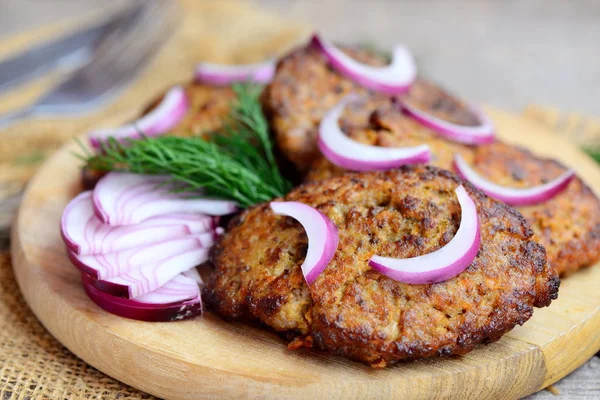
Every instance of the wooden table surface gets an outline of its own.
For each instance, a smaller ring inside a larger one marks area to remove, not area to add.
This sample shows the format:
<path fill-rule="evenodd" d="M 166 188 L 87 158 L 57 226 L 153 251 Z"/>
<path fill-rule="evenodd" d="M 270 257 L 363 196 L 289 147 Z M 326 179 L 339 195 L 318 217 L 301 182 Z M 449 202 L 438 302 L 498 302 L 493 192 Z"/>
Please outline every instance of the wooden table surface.
<path fill-rule="evenodd" d="M 596 99 L 600 89 L 600 58 L 597 53 L 600 40 L 600 3 L 596 0 L 581 0 L 575 3 L 559 1 L 526 0 L 516 1 L 454 1 L 432 0 L 417 2 L 382 0 L 367 2 L 356 0 L 305 1 L 293 0 L 257 0 L 258 5 L 308 22 L 337 40 L 375 42 L 387 46 L 399 41 L 405 42 L 414 49 L 425 74 L 472 99 L 517 112 L 530 103 L 543 104 L 567 111 L 575 110 L 590 115 L 600 116 L 600 102 Z M 49 2 L 14 0 L 1 0 L 0 5 L 0 39 L 45 24 L 87 15 L 125 0 L 107 0 L 100 2 L 89 0 L 56 0 Z M 558 396 L 547 390 L 534 395 L 530 399 L 600 399 L 600 357 L 595 357 L 583 366 L 554 386 Z"/>

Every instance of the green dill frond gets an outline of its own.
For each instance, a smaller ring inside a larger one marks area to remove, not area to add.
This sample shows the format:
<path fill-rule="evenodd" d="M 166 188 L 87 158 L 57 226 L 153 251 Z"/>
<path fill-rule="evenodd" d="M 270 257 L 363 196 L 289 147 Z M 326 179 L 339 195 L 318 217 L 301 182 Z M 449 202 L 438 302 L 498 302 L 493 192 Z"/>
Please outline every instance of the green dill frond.
<path fill-rule="evenodd" d="M 237 201 L 241 207 L 246 207 L 284 195 L 291 189 L 292 184 L 281 175 L 275 159 L 268 124 L 262 112 L 259 100 L 261 88 L 253 84 L 237 84 L 233 88 L 237 95 L 222 132 L 217 132 L 208 139 L 197 137 L 178 137 L 174 136 L 144 137 L 122 143 L 114 139 L 110 139 L 103 145 L 103 151 L 99 154 L 86 157 L 88 167 L 94 170 L 109 171 L 115 170 L 146 174 L 167 174 L 177 181 L 185 182 L 190 190 L 202 188 L 207 195 Z"/>

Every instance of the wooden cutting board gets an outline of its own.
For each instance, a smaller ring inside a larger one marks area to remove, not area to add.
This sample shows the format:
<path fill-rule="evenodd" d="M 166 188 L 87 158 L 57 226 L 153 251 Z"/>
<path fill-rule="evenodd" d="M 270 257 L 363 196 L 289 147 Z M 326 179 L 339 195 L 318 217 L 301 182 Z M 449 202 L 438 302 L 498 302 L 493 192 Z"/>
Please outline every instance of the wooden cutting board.
<path fill-rule="evenodd" d="M 582 364 L 600 349 L 600 268 L 596 267 L 581 272 L 563 281 L 558 299 L 548 308 L 536 310 L 532 319 L 494 344 L 480 347 L 465 356 L 408 362 L 383 370 L 374 370 L 364 365 L 312 350 L 287 351 L 285 342 L 275 335 L 240 323 L 226 323 L 210 312 L 194 320 L 170 323 L 146 323 L 124 319 L 103 311 L 88 299 L 82 290 L 79 272 L 68 262 L 59 232 L 59 221 L 64 206 L 79 190 L 79 161 L 71 154 L 77 147 L 72 142 L 47 161 L 34 178 L 25 194 L 12 234 L 12 250 L 15 275 L 26 300 L 38 318 L 53 335 L 76 355 L 103 372 L 130 385 L 158 396 L 173 399 L 223 398 L 411 398 L 452 399 L 517 398 L 537 391 L 555 382 Z M 528 146 L 537 153 L 552 156 L 575 168 L 580 176 L 600 194 L 600 168 L 574 146 L 531 122 L 497 110 L 488 110 L 506 141 Z"/>

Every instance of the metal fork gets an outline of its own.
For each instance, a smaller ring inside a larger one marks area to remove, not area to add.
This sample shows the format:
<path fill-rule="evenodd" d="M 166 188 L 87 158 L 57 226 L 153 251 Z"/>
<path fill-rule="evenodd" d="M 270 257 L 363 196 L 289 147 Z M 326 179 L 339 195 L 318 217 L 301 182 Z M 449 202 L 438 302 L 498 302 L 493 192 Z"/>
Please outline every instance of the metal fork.
<path fill-rule="evenodd" d="M 137 10 L 129 25 L 120 27 L 104 39 L 90 62 L 78 70 L 39 99 L 35 103 L 17 111 L 0 116 L 0 129 L 14 122 L 27 117 L 45 115 L 70 115 L 88 112 L 105 102 L 124 89 L 126 85 L 148 61 L 164 42 L 175 25 L 175 8 L 170 0 L 153 0 Z"/>

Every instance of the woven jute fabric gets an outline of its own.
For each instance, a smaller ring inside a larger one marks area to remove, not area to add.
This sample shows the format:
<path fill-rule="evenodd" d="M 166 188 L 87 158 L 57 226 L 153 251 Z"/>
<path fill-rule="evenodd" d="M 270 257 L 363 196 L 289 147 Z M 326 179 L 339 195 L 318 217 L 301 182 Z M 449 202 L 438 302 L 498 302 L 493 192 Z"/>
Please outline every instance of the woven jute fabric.
<path fill-rule="evenodd" d="M 0 252 L 0 399 L 150 399 L 154 397 L 127 386 L 103 374 L 76 357 L 51 336 L 38 321 L 25 302 L 19 290 L 12 271 L 9 252 Z"/>

